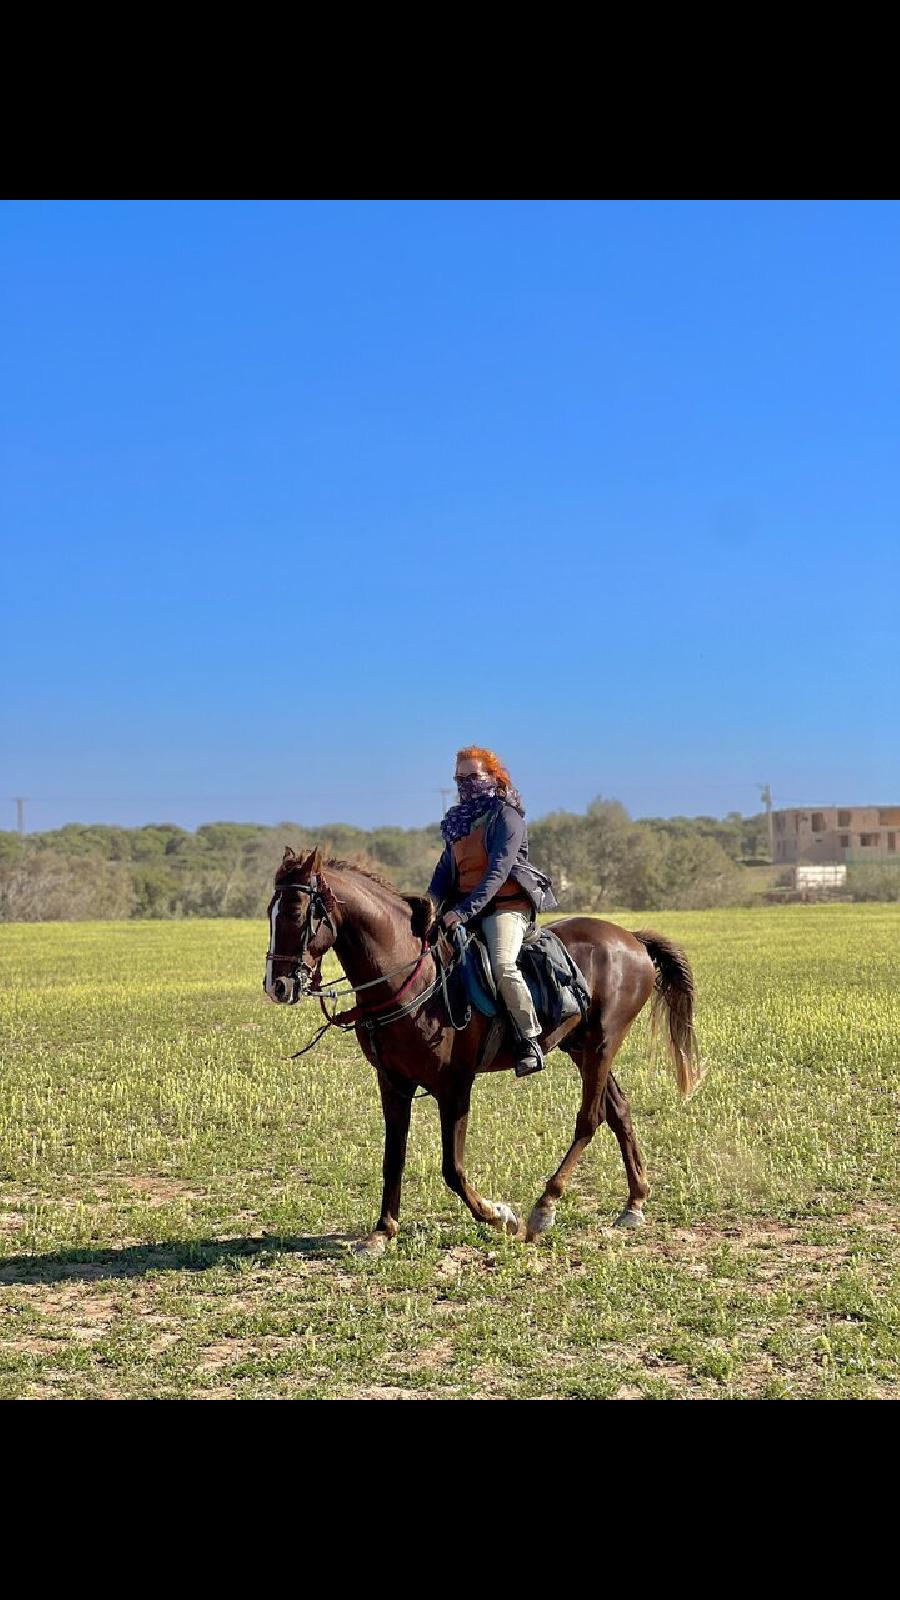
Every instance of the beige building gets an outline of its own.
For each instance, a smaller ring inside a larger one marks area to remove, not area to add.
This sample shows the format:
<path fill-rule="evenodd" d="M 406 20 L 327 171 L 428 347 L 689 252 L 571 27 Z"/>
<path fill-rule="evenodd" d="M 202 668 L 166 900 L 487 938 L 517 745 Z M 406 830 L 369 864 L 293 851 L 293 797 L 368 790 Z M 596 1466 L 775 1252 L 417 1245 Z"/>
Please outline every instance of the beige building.
<path fill-rule="evenodd" d="M 795 808 L 773 811 L 774 862 L 777 864 L 900 861 L 900 806 L 878 807 L 849 807 Z"/>

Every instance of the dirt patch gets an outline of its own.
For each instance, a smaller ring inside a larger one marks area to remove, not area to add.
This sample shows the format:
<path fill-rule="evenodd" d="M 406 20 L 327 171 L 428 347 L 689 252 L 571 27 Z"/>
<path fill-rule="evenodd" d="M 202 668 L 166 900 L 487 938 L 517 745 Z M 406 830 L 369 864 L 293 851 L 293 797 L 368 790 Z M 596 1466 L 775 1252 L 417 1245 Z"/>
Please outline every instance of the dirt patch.
<path fill-rule="evenodd" d="M 58 1355 L 61 1347 L 61 1341 L 47 1338 L 26 1335 L 20 1338 L 12 1339 L 5 1339 L 0 1342 L 0 1347 L 17 1353 L 22 1352 L 38 1355 Z"/>
<path fill-rule="evenodd" d="M 657 1355 L 644 1349 L 640 1354 L 640 1359 L 645 1368 L 655 1376 L 661 1377 L 680 1387 L 689 1387 L 694 1381 L 687 1365 Z"/>
<path fill-rule="evenodd" d="M 353 1398 L 363 1400 L 421 1400 L 447 1398 L 446 1393 L 415 1389 L 405 1389 L 401 1387 L 382 1385 L 376 1385 L 353 1391 Z"/>
<path fill-rule="evenodd" d="M 446 1280 L 455 1280 L 467 1268 L 476 1267 L 486 1270 L 493 1270 L 497 1263 L 496 1253 L 470 1246 L 457 1246 L 447 1251 L 435 1268 L 436 1275 Z"/>
<path fill-rule="evenodd" d="M 160 1354 L 177 1342 L 179 1336 L 177 1333 L 166 1331 L 157 1335 L 148 1347 L 150 1356 L 155 1356 Z"/>
<path fill-rule="evenodd" d="M 221 1368 L 251 1358 L 258 1358 L 292 1341 L 270 1336 L 262 1346 L 259 1340 L 243 1340 L 238 1338 L 224 1341 L 204 1348 L 197 1363 L 197 1369 L 201 1371 L 217 1371 Z"/>
<path fill-rule="evenodd" d="M 112 1296 L 98 1296 L 73 1285 L 70 1289 L 58 1292 L 41 1292 L 41 1286 L 30 1286 L 22 1290 L 30 1300 L 38 1304 L 44 1323 L 59 1326 L 59 1339 L 44 1337 L 7 1341 L 15 1348 L 32 1350 L 36 1353 L 46 1353 L 45 1347 L 58 1352 L 61 1342 L 71 1339 L 84 1343 L 102 1338 L 108 1330 L 117 1312 L 117 1303 Z"/>
<path fill-rule="evenodd" d="M 871 1202 L 848 1213 L 825 1217 L 808 1215 L 786 1223 L 761 1218 L 738 1225 L 718 1225 L 713 1222 L 699 1223 L 690 1228 L 678 1227 L 672 1229 L 657 1243 L 650 1234 L 632 1242 L 632 1247 L 650 1252 L 658 1250 L 669 1257 L 694 1252 L 706 1251 L 709 1247 L 724 1244 L 739 1252 L 754 1250 L 790 1253 L 792 1258 L 813 1260 L 825 1256 L 831 1258 L 846 1253 L 837 1240 L 821 1243 L 809 1243 L 804 1236 L 812 1228 L 830 1228 L 837 1232 L 862 1227 L 871 1232 L 889 1234 L 900 1233 L 900 1212 L 883 1202 Z M 847 1253 L 853 1248 L 851 1240 L 847 1246 Z"/>
<path fill-rule="evenodd" d="M 225 1343 L 209 1346 L 202 1350 L 197 1365 L 198 1370 L 207 1371 L 215 1371 L 241 1357 L 241 1351 L 238 1341 L 230 1341 Z"/>
<path fill-rule="evenodd" d="M 79 1296 L 79 1285 L 73 1284 L 61 1289 L 51 1289 L 45 1282 L 24 1282 L 16 1287 L 16 1292 L 27 1301 L 35 1301 L 39 1303 L 40 1310 L 45 1313 L 66 1312 L 72 1308 L 75 1301 Z"/>
<path fill-rule="evenodd" d="M 203 1193 L 192 1186 L 186 1181 L 160 1175 L 150 1175 L 131 1177 L 126 1180 L 128 1188 L 154 1205 L 164 1205 L 176 1200 L 200 1200 L 204 1198 Z"/>
<path fill-rule="evenodd" d="M 449 1365 L 454 1361 L 455 1351 L 453 1343 L 449 1340 L 439 1340 L 420 1351 L 416 1357 L 416 1365 L 430 1369 L 439 1369 Z"/>
<path fill-rule="evenodd" d="M 73 1297 L 76 1302 L 78 1315 L 82 1322 L 90 1326 L 100 1323 L 107 1325 L 111 1322 L 117 1310 L 117 1302 L 113 1296 L 99 1296 L 88 1293 L 83 1293 Z"/>

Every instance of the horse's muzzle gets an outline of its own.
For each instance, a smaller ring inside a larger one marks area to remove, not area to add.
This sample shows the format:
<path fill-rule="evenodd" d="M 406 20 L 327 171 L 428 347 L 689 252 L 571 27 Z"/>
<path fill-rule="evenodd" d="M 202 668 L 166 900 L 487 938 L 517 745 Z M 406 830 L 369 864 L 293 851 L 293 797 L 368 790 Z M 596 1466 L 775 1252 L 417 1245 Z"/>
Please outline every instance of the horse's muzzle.
<path fill-rule="evenodd" d="M 269 998 L 279 1004 L 295 1004 L 300 997 L 300 990 L 297 981 L 292 977 L 277 977 L 269 985 L 264 981 L 264 989 Z"/>

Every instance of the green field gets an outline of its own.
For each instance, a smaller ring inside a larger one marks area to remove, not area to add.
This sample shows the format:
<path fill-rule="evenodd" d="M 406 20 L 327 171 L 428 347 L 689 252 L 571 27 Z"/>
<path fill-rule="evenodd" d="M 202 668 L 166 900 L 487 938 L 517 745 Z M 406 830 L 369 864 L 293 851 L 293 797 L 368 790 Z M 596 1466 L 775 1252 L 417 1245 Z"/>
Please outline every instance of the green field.
<path fill-rule="evenodd" d="M 318 1007 L 275 1008 L 261 995 L 266 924 L 226 922 L 13 925 L 0 928 L 0 1397 L 835 1397 L 896 1395 L 900 1354 L 900 1181 L 896 1146 L 900 1105 L 900 909 L 838 905 L 708 912 L 612 914 L 627 926 L 654 926 L 685 944 L 698 978 L 697 1024 L 708 1077 L 690 1103 L 680 1103 L 663 1057 L 650 1061 L 647 1022 L 640 1018 L 615 1067 L 631 1101 L 652 1187 L 644 1231 L 625 1235 L 609 1227 L 625 1199 L 624 1173 L 615 1140 L 601 1128 L 545 1242 L 530 1247 L 481 1230 L 441 1182 L 436 1108 L 429 1098 L 415 1104 L 399 1242 L 380 1262 L 354 1258 L 351 1245 L 378 1216 L 383 1127 L 373 1074 L 351 1039 L 331 1035 L 299 1063 L 287 1059 L 319 1024 Z M 557 1052 L 542 1075 L 518 1083 L 509 1073 L 479 1080 L 470 1125 L 468 1168 L 482 1192 L 527 1211 L 570 1141 L 578 1095 L 576 1068 Z"/>

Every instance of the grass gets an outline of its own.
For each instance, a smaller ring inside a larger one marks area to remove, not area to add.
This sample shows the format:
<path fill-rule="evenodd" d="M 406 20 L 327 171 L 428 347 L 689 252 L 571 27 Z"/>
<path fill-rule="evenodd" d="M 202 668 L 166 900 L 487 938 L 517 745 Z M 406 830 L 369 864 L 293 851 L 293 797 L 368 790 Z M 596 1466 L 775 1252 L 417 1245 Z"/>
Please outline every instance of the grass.
<path fill-rule="evenodd" d="M 372 1226 L 379 1210 L 382 1127 L 373 1074 L 350 1039 L 329 1035 L 301 1062 L 288 1059 L 319 1024 L 317 1008 L 275 1009 L 261 995 L 266 926 L 236 922 L 13 925 L 0 928 L 0 1397 L 692 1397 L 895 1396 L 900 1352 L 900 1237 L 896 1140 L 900 1099 L 900 909 L 889 905 L 838 905 L 689 913 L 609 913 L 629 927 L 651 925 L 685 943 L 699 980 L 698 1028 L 709 1075 L 691 1102 L 680 1103 L 662 1058 L 653 1064 L 642 1019 L 617 1059 L 653 1187 L 644 1232 L 622 1236 L 609 1228 L 626 1195 L 617 1144 L 602 1129 L 584 1160 L 548 1243 L 529 1248 L 479 1229 L 441 1182 L 436 1107 L 427 1099 L 415 1104 L 399 1243 L 381 1262 L 357 1261 L 350 1245 Z M 468 1167 L 483 1193 L 527 1209 L 569 1142 L 577 1100 L 576 1069 L 558 1052 L 543 1075 L 517 1083 L 510 1073 L 479 1080 L 470 1125 Z"/>

